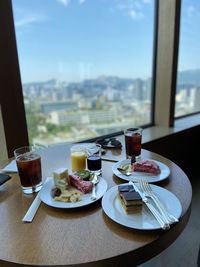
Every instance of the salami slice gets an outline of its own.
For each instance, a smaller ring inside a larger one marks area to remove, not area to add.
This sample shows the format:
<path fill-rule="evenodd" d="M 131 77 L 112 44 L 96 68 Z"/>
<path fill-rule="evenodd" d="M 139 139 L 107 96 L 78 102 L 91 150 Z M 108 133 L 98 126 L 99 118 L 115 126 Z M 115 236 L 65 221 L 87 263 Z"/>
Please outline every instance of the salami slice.
<path fill-rule="evenodd" d="M 93 186 L 92 182 L 88 181 L 86 181 L 82 180 L 79 176 L 75 175 L 69 175 L 69 182 L 71 186 L 73 186 L 83 193 L 85 194 L 91 191 Z"/>

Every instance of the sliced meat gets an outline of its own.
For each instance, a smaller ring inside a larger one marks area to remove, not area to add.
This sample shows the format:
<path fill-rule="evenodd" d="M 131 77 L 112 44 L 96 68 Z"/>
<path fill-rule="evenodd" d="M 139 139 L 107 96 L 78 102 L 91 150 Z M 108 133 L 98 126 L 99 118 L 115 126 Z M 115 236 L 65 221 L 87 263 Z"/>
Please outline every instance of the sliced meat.
<path fill-rule="evenodd" d="M 88 181 L 86 181 L 82 180 L 79 176 L 75 175 L 69 175 L 69 182 L 71 186 L 73 186 L 83 193 L 85 194 L 91 191 L 93 186 L 92 182 Z"/>

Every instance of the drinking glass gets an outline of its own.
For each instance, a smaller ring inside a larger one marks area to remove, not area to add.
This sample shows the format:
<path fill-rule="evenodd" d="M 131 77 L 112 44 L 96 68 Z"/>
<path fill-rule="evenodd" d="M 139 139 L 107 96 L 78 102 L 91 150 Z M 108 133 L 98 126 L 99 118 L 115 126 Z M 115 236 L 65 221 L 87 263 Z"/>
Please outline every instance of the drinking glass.
<path fill-rule="evenodd" d="M 142 133 L 143 129 L 139 127 L 135 128 L 129 128 L 124 130 L 125 141 L 126 153 L 126 157 L 129 158 L 135 157 L 136 160 L 140 159 L 141 155 L 141 151 Z"/>
<path fill-rule="evenodd" d="M 34 146 L 25 146 L 23 147 L 17 148 L 14 152 L 14 154 L 16 161 L 17 166 L 21 184 L 22 190 L 25 194 L 30 194 L 34 192 L 38 192 L 41 188 L 42 186 L 42 182 L 41 161 L 41 157 L 39 153 Z"/>
<path fill-rule="evenodd" d="M 78 145 L 73 145 L 70 150 L 71 152 L 71 160 L 72 172 L 80 171 L 85 169 L 86 167 L 86 151 L 84 146 Z"/>
<path fill-rule="evenodd" d="M 94 144 L 87 147 L 87 167 L 89 171 L 94 172 L 98 174 L 101 174 L 102 168 L 101 152 L 101 148 L 102 148 L 100 144 Z"/>

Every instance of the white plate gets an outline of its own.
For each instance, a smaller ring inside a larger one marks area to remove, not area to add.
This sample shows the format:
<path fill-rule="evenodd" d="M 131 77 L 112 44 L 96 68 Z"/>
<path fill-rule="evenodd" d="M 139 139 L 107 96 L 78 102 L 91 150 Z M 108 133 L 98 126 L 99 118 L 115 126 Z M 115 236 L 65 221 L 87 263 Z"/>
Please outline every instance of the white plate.
<path fill-rule="evenodd" d="M 161 173 L 157 175 L 141 172 L 135 172 L 129 176 L 127 176 L 121 173 L 118 169 L 119 168 L 123 166 L 123 165 L 130 164 L 130 159 L 126 159 L 113 164 L 112 169 L 113 173 L 118 177 L 124 180 L 129 181 L 136 181 L 136 182 L 142 179 L 144 179 L 148 181 L 150 183 L 157 182 L 161 181 L 165 179 L 169 176 L 170 172 L 170 168 L 163 163 L 155 160 L 152 160 L 157 163 L 159 165 L 161 172 Z"/>
<path fill-rule="evenodd" d="M 114 221 L 124 226 L 135 229 L 142 230 L 155 230 L 161 228 L 159 224 L 151 213 L 148 209 L 144 203 L 142 208 L 135 213 L 127 214 L 122 206 L 121 202 L 118 195 L 118 186 L 114 186 L 107 191 L 104 195 L 102 199 L 102 207 L 107 216 L 111 218 Z M 155 185 L 151 185 L 152 189 L 166 208 L 166 210 L 177 218 L 179 218 L 181 214 L 182 210 L 181 204 L 178 198 L 174 194 L 167 190 L 161 187 Z"/>
<path fill-rule="evenodd" d="M 52 178 L 50 180 L 45 183 L 44 184 L 40 192 L 40 197 L 43 202 L 48 205 L 53 207 L 60 208 L 75 208 L 84 206 L 92 203 L 100 199 L 105 193 L 107 189 L 107 181 L 106 183 L 105 179 L 101 178 L 99 182 L 96 186 L 96 192 L 97 198 L 94 200 L 91 199 L 91 193 L 89 193 L 81 195 L 81 200 L 77 202 L 72 203 L 70 202 L 64 202 L 56 201 L 52 198 L 51 193 L 51 191 L 54 186 L 54 182 Z"/>

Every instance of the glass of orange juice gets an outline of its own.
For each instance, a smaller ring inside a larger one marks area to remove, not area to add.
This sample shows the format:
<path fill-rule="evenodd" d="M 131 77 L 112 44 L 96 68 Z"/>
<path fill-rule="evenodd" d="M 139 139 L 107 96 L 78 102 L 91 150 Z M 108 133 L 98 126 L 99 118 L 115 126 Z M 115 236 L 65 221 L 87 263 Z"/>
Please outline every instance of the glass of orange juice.
<path fill-rule="evenodd" d="M 72 172 L 81 171 L 79 170 L 84 170 L 86 167 L 86 152 L 84 147 L 80 145 L 73 145 L 70 150 L 71 150 L 71 160 Z"/>

